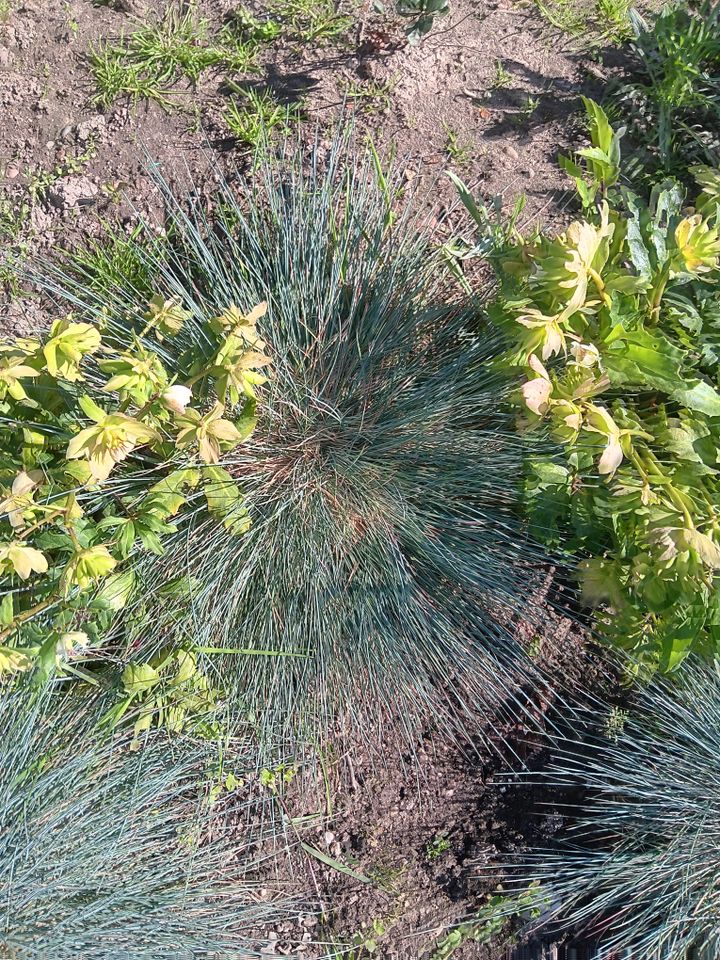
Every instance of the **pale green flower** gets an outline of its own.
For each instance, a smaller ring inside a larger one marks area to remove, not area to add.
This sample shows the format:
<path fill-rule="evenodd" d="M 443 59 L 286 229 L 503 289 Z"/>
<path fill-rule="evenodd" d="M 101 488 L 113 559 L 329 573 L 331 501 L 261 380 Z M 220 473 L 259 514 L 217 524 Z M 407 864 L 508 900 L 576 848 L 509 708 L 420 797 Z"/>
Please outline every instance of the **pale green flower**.
<path fill-rule="evenodd" d="M 108 414 L 87 397 L 82 397 L 80 402 L 86 414 L 95 421 L 95 425 L 84 429 L 70 441 L 66 453 L 67 460 L 84 457 L 88 460 L 92 477 L 98 481 L 105 481 L 115 465 L 126 458 L 138 445 L 160 440 L 160 435 L 151 427 L 125 414 L 119 413 Z"/>
<path fill-rule="evenodd" d="M 122 354 L 119 358 L 100 360 L 98 365 L 104 373 L 113 375 L 103 388 L 105 392 L 119 392 L 122 397 L 130 397 L 141 404 L 146 402 L 167 384 L 168 376 L 162 363 L 156 354 L 139 350 L 136 354 L 129 351 Z"/>
<path fill-rule="evenodd" d="M 202 460 L 208 463 L 215 463 L 219 461 L 222 448 L 221 444 L 232 446 L 244 439 L 233 423 L 223 418 L 224 408 L 222 404 L 216 403 L 213 409 L 204 416 L 192 408 L 188 408 L 182 418 L 177 421 L 182 427 L 176 441 L 179 450 L 193 444 L 197 444 L 199 454 Z"/>
<path fill-rule="evenodd" d="M 78 367 L 84 356 L 95 352 L 101 344 L 101 336 L 98 330 L 90 324 L 73 322 L 71 316 L 57 321 L 52 324 L 49 338 L 42 349 L 48 371 L 52 376 L 74 382 L 84 379 Z"/>
<path fill-rule="evenodd" d="M 97 545 L 80 551 L 74 555 L 63 572 L 62 581 L 66 593 L 74 584 L 84 590 L 113 571 L 117 563 L 110 553 L 106 545 Z"/>
<path fill-rule="evenodd" d="M 156 294 L 149 302 L 146 317 L 149 326 L 155 330 L 158 340 L 162 341 L 165 336 L 174 336 L 180 331 L 185 321 L 192 316 L 191 312 L 183 308 L 180 299 L 176 297 L 166 299 L 160 294 Z"/>
<path fill-rule="evenodd" d="M 10 495 L 0 502 L 0 512 L 6 513 L 12 527 L 17 530 L 25 525 L 23 513 L 33 506 L 33 494 L 38 485 L 44 481 L 44 475 L 42 471 L 34 471 L 27 472 L 23 470 L 14 478 Z"/>
<path fill-rule="evenodd" d="M 711 227 L 708 221 L 703 219 L 702 214 L 696 214 L 682 220 L 675 229 L 675 241 L 682 260 L 682 265 L 687 272 L 694 274 L 707 273 L 717 268 L 720 261 L 720 228 L 716 225 Z"/>
<path fill-rule="evenodd" d="M 270 364 L 270 358 L 257 350 L 249 348 L 246 340 L 241 334 L 231 333 L 219 351 L 209 371 L 210 375 L 216 377 L 216 387 L 219 398 L 224 401 L 229 397 L 231 404 L 237 404 L 240 396 L 244 395 L 251 399 L 257 398 L 253 388 L 266 382 L 268 378 L 256 371 Z"/>
<path fill-rule="evenodd" d="M 18 401 L 26 399 L 27 395 L 21 384 L 21 380 L 39 377 L 40 372 L 28 364 L 28 352 L 16 346 L 0 345 L 0 399 L 4 398 L 7 393 L 11 398 Z"/>
<path fill-rule="evenodd" d="M 40 551 L 27 545 L 22 541 L 14 541 L 0 544 L 0 571 L 4 572 L 13 571 L 23 580 L 29 578 L 32 572 L 39 573 L 45 573 L 48 569 L 48 562 L 44 554 Z"/>
<path fill-rule="evenodd" d="M 0 646 L 0 679 L 4 673 L 10 674 L 22 672 L 29 670 L 33 664 L 33 660 L 26 654 L 23 651 L 4 646 Z"/>

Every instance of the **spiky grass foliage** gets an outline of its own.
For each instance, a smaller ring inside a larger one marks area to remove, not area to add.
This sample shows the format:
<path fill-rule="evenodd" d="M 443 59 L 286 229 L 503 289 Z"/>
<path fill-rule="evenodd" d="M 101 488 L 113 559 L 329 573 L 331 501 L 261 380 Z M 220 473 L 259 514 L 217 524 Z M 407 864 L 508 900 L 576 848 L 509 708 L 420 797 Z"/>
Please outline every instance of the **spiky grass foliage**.
<path fill-rule="evenodd" d="M 92 705 L 27 699 L 23 691 L 5 692 L 0 703 L 0 956 L 20 960 L 163 960 L 198 960 L 206 957 L 243 958 L 260 954 L 252 939 L 252 928 L 283 913 L 277 904 L 263 900 L 248 873 L 259 857 L 248 852 L 252 837 L 244 801 L 217 804 L 223 815 L 200 802 L 207 791 L 207 751 L 176 741 L 170 744 L 151 738 L 143 751 L 132 751 L 127 738 L 101 742 L 89 734 L 98 710 Z"/>
<path fill-rule="evenodd" d="M 677 684 L 657 683 L 641 692 L 629 712 L 595 741 L 563 740 L 544 782 L 553 784 L 566 796 L 584 797 L 569 813 L 576 819 L 564 846 L 541 852 L 522 865 L 524 878 L 540 882 L 547 904 L 546 922 L 593 935 L 603 943 L 604 956 L 630 956 L 652 960 L 685 960 L 690 956 L 711 959 L 720 954 L 720 715 L 720 674 L 717 667 L 694 664 Z"/>
<path fill-rule="evenodd" d="M 459 300 L 439 257 L 414 216 L 396 209 L 399 190 L 377 171 L 375 154 L 344 167 L 349 144 L 341 138 L 323 170 L 316 152 L 310 159 L 292 151 L 263 165 L 253 186 L 219 184 L 210 216 L 205 198 L 178 197 L 159 179 L 168 215 L 168 243 L 138 250 L 153 288 L 181 298 L 193 317 L 166 348 L 168 369 L 182 371 L 182 349 L 206 335 L 202 324 L 232 302 L 244 310 L 265 299 L 270 307 L 259 328 L 273 358 L 273 376 L 260 397 L 258 423 L 251 440 L 223 461 L 243 489 L 253 525 L 240 539 L 215 523 L 189 522 L 171 542 L 164 557 L 143 565 L 136 623 L 126 642 L 142 653 L 191 637 L 207 652 L 239 712 L 271 720 L 324 722 L 338 708 L 351 707 L 361 716 L 400 715 L 406 723 L 428 714 L 463 722 L 464 707 L 488 707 L 507 695 L 525 666 L 522 653 L 504 624 L 531 587 L 531 565 L 537 558 L 514 516 L 524 448 L 502 403 L 510 386 L 492 364 L 498 348 L 493 333 L 477 330 L 476 310 Z M 83 317 L 101 321 L 123 342 L 144 300 L 131 283 L 99 285 L 86 263 L 79 274 L 45 271 L 44 284 Z M 179 601 L 157 598 L 164 583 L 188 573 L 190 586 Z"/>

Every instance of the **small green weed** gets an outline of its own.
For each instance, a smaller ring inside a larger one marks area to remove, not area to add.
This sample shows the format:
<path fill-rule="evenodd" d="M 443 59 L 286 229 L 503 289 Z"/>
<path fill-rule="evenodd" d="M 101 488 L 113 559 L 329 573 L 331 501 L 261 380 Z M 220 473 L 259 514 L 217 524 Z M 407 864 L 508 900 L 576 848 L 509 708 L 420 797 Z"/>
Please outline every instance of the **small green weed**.
<path fill-rule="evenodd" d="M 522 126 L 528 123 L 532 118 L 540 106 L 540 98 L 528 94 L 518 111 L 512 115 L 513 122 L 518 126 Z"/>
<path fill-rule="evenodd" d="M 430 960 L 446 960 L 458 949 L 466 943 L 488 944 L 503 934 L 505 945 L 511 945 L 514 941 L 514 937 L 506 931 L 512 918 L 529 911 L 533 917 L 539 916 L 540 888 L 539 883 L 533 883 L 522 893 L 515 895 L 501 893 L 492 896 L 489 901 L 478 913 L 476 917 L 456 927 L 438 941 Z"/>
<path fill-rule="evenodd" d="M 513 81 L 513 76 L 511 72 L 506 69 L 502 61 L 498 59 L 495 61 L 493 77 L 490 84 L 490 89 L 501 89 L 510 85 Z"/>
<path fill-rule="evenodd" d="M 166 109 L 176 105 L 173 99 L 174 87 L 183 80 L 195 85 L 204 71 L 215 67 L 234 72 L 251 72 L 257 68 L 256 59 L 259 43 L 257 36 L 247 37 L 241 23 L 233 21 L 225 25 L 215 38 L 209 39 L 209 21 L 197 18 L 191 9 L 182 14 L 170 7 L 160 20 L 139 30 L 115 43 L 102 43 L 96 48 L 90 48 L 90 67 L 96 88 L 94 102 L 101 107 L 108 107 L 122 95 L 134 102 L 144 99 L 155 101 Z"/>
<path fill-rule="evenodd" d="M 89 162 L 95 157 L 97 150 L 96 139 L 90 139 L 84 150 L 74 156 L 72 155 L 51 169 L 45 169 L 40 166 L 29 167 L 26 171 L 26 177 L 29 195 L 33 203 L 43 200 L 49 187 L 62 178 L 81 173 Z"/>
<path fill-rule="evenodd" d="M 426 856 L 429 861 L 433 861 L 437 859 L 451 847 L 450 841 L 445 835 L 440 835 L 427 844 L 426 851 Z"/>
<path fill-rule="evenodd" d="M 218 38 L 229 45 L 238 42 L 248 44 L 270 43 L 279 36 L 282 31 L 280 23 L 270 18 L 262 20 L 255 16 L 245 7 L 241 6 L 231 13 L 226 23 L 221 29 Z"/>
<path fill-rule="evenodd" d="M 459 166 L 465 165 L 471 161 L 474 154 L 474 148 L 472 144 L 462 144 L 459 139 L 459 134 L 448 126 L 445 126 L 446 138 L 445 149 L 450 161 Z"/>
<path fill-rule="evenodd" d="M 605 25 L 604 34 L 606 38 L 618 43 L 628 40 L 632 33 L 632 28 L 630 16 L 631 4 L 630 0 L 596 0 L 596 13 L 600 22 Z"/>
<path fill-rule="evenodd" d="M 376 113 L 390 108 L 392 102 L 391 95 L 397 83 L 397 78 L 392 78 L 386 81 L 368 80 L 359 81 L 349 80 L 340 86 L 345 99 L 357 102 L 366 113 Z"/>
<path fill-rule="evenodd" d="M 334 939 L 332 943 L 333 952 L 328 955 L 333 960 L 367 960 L 381 956 L 379 950 L 381 946 L 381 942 L 397 920 L 397 916 L 391 916 L 384 918 L 373 918 L 368 928 L 364 923 L 363 929 L 352 935 L 342 936 L 340 942 Z"/>
<path fill-rule="evenodd" d="M 285 32 L 292 38 L 303 42 L 335 40 L 347 32 L 352 24 L 352 18 L 338 13 L 332 0 L 276 0 L 270 7 L 270 13 L 277 18 L 285 28 Z"/>
<path fill-rule="evenodd" d="M 627 722 L 630 716 L 629 711 L 613 706 L 610 710 L 604 724 L 604 733 L 607 739 L 617 743 L 624 731 Z"/>
<path fill-rule="evenodd" d="M 378 888 L 393 896 L 397 895 L 399 891 L 399 885 L 405 873 L 405 868 L 392 863 L 375 863 L 365 871 L 371 882 Z"/>
<path fill-rule="evenodd" d="M 81 248 L 72 255 L 71 264 L 80 271 L 89 289 L 107 296 L 114 291 L 129 283 L 134 287 L 150 297 L 152 288 L 145 263 L 139 255 L 140 243 L 145 230 L 139 225 L 128 235 L 113 231 L 109 228 L 102 244 L 98 243 Z"/>
<path fill-rule="evenodd" d="M 235 91 L 242 96 L 241 100 L 231 100 L 223 116 L 228 128 L 238 143 L 252 149 L 257 149 L 273 131 L 280 133 L 287 132 L 292 121 L 297 121 L 300 117 L 300 105 L 281 106 L 268 91 L 260 92 L 251 89 L 245 90 L 234 86 Z"/>
<path fill-rule="evenodd" d="M 79 28 L 78 22 L 72 11 L 72 4 L 67 0 L 66 1 L 63 6 L 66 18 L 66 22 L 68 29 L 73 36 L 77 35 Z"/>
<path fill-rule="evenodd" d="M 0 0 L 0 24 L 6 24 L 9 20 L 11 9 L 10 0 Z"/>
<path fill-rule="evenodd" d="M 575 0 L 539 0 L 535 0 L 536 6 L 544 18 L 552 25 L 563 32 L 575 37 L 583 35 L 588 30 L 588 10 Z"/>
<path fill-rule="evenodd" d="M 297 774 L 298 770 L 295 765 L 281 764 L 272 769 L 268 768 L 263 768 L 260 772 L 258 777 L 260 784 L 271 792 L 275 794 L 281 791 L 283 787 L 290 784 Z"/>
<path fill-rule="evenodd" d="M 25 235 L 30 222 L 31 207 L 25 198 L 14 197 L 4 193 L 0 198 L 0 289 L 4 289 L 12 295 L 16 295 L 20 288 L 20 271 L 28 253 L 28 246 Z"/>

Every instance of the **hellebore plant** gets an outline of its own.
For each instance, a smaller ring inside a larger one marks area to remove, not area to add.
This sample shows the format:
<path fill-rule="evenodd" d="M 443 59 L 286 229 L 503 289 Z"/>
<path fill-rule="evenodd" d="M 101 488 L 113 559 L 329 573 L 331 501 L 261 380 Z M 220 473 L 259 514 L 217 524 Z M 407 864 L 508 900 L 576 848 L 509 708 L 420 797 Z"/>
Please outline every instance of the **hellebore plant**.
<path fill-rule="evenodd" d="M 0 504 L 5 530 L 0 546 L 0 673 L 7 675 L 35 668 L 38 677 L 78 675 L 91 679 L 87 665 L 106 657 L 105 644 L 117 612 L 128 604 L 138 588 L 136 564 L 144 554 L 163 555 L 167 537 L 204 512 L 224 529 L 238 535 L 249 523 L 241 492 L 222 463 L 232 451 L 249 440 L 255 424 L 256 388 L 265 382 L 269 359 L 255 326 L 267 309 L 264 303 L 245 313 L 234 305 L 206 319 L 204 339 L 170 366 L 162 342 L 176 336 L 191 315 L 177 298 L 155 297 L 131 318 L 128 333 L 121 345 L 98 323 L 75 320 L 72 315 L 54 322 L 46 339 L 21 339 L 0 346 L 0 444 L 4 493 Z M 189 648 L 183 655 L 180 674 L 185 676 L 195 660 Z M 127 693 L 137 692 L 137 681 L 125 675 Z M 168 668 L 168 653 L 154 667 Z"/>
<path fill-rule="evenodd" d="M 525 377 L 517 398 L 524 428 L 546 429 L 559 445 L 557 453 L 528 460 L 527 500 L 537 534 L 581 557 L 580 571 L 586 600 L 601 607 L 598 617 L 605 632 L 648 669 L 674 669 L 691 650 L 713 658 L 720 653 L 720 414 L 718 331 L 720 324 L 720 172 L 703 166 L 693 170 L 702 191 L 688 203 L 681 186 L 670 180 L 656 185 L 647 201 L 620 185 L 620 131 L 614 131 L 597 105 L 587 100 L 592 146 L 562 165 L 575 177 L 585 216 L 557 236 L 508 234 L 492 256 L 502 285 L 490 314 L 512 342 L 505 360 Z"/>

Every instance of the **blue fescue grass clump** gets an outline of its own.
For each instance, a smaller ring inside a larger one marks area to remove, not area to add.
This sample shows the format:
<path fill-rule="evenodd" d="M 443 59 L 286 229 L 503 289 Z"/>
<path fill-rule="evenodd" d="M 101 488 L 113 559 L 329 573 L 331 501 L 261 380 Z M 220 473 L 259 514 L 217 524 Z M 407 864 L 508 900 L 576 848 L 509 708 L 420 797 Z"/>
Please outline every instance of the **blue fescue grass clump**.
<path fill-rule="evenodd" d="M 720 904 L 717 881 L 720 876 L 720 674 L 718 666 L 693 664 L 678 683 L 658 682 L 639 693 L 627 714 L 614 712 L 603 736 L 594 741 L 562 741 L 545 781 L 569 796 L 584 796 L 580 805 L 569 811 L 575 821 L 563 846 L 538 853 L 522 867 L 524 876 L 540 882 L 548 906 L 546 920 L 578 933 L 592 935 L 603 943 L 604 955 L 625 955 L 653 960 L 685 960 L 689 956 L 708 958 L 720 956 Z"/>
<path fill-rule="evenodd" d="M 245 495 L 252 526 L 239 538 L 211 520 L 191 519 L 169 543 L 165 556 L 143 563 L 134 625 L 126 626 L 125 641 L 136 657 L 190 638 L 203 652 L 238 713 L 271 723 L 323 723 L 347 706 L 364 719 L 398 715 L 406 724 L 431 715 L 463 724 L 465 707 L 486 708 L 507 695 L 524 669 L 522 652 L 504 624 L 531 588 L 531 566 L 538 558 L 515 518 L 523 454 L 511 413 L 502 406 L 510 385 L 492 364 L 499 348 L 494 334 L 477 328 L 476 309 L 462 299 L 416 217 L 400 209 L 398 188 L 377 167 L 375 154 L 346 165 L 349 143 L 339 140 L 326 163 L 290 150 L 282 158 L 266 160 L 251 183 L 220 181 L 213 198 L 177 194 L 158 176 L 167 215 L 166 239 L 150 245 L 130 240 L 131 254 L 112 260 L 131 264 L 127 279 L 99 277 L 92 257 L 73 270 L 49 271 L 45 286 L 83 317 L 102 324 L 121 342 L 128 341 L 152 289 L 180 299 L 193 316 L 165 347 L 168 370 L 178 369 L 184 349 L 206 336 L 204 323 L 233 303 L 243 312 L 266 300 L 269 312 L 257 325 L 273 362 L 271 381 L 261 388 L 255 432 L 231 454 L 229 470 Z M 160 591 L 180 576 L 188 577 L 180 599 Z"/>
<path fill-rule="evenodd" d="M 150 740 L 143 751 L 130 749 L 129 737 L 104 742 L 91 734 L 98 710 L 89 703 L 30 701 L 22 691 L 4 692 L 0 706 L 0 956 L 20 960 L 121 960 L 194 960 L 218 956 L 232 960 L 259 955 L 252 942 L 252 928 L 280 914 L 280 906 L 262 902 L 249 874 L 254 859 L 247 849 L 250 838 L 242 803 L 225 800 L 216 810 L 201 803 L 208 753 L 187 743 Z"/>

